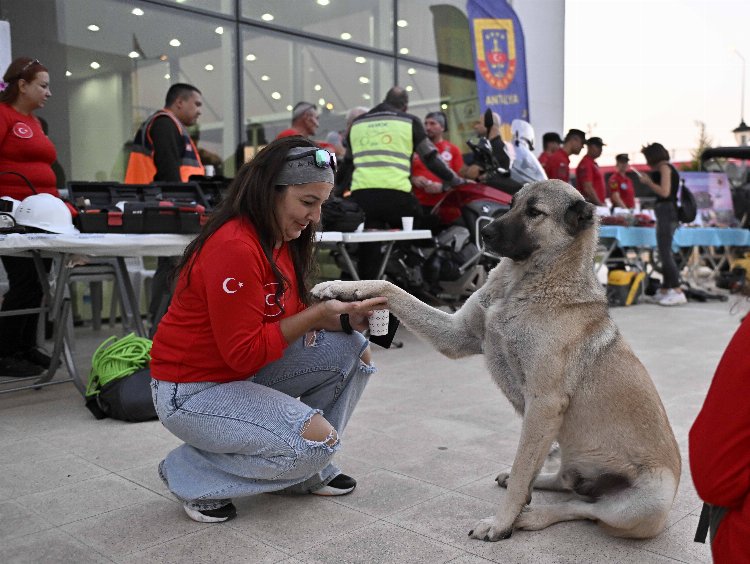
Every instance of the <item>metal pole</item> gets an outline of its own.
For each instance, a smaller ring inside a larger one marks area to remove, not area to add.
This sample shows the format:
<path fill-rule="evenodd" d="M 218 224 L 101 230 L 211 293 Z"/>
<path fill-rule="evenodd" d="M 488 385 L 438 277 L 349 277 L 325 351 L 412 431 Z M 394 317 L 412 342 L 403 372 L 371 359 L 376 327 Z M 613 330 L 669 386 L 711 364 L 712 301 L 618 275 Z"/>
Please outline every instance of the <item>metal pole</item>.
<path fill-rule="evenodd" d="M 741 95 L 741 122 L 744 123 L 744 111 L 745 89 L 745 80 L 746 62 L 744 57 L 739 51 L 735 49 L 734 52 L 742 61 L 742 72 Z"/>

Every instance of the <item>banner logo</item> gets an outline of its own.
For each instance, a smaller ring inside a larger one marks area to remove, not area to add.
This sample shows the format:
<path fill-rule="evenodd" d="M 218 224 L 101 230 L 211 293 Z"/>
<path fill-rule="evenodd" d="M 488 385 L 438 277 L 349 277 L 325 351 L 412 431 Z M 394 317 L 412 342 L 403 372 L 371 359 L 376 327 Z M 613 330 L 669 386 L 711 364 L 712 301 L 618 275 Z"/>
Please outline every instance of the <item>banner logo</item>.
<path fill-rule="evenodd" d="M 483 79 L 493 87 L 499 90 L 505 90 L 512 82 L 515 76 L 517 66 L 515 33 L 512 19 L 474 19 L 474 32 L 477 66 Z"/>

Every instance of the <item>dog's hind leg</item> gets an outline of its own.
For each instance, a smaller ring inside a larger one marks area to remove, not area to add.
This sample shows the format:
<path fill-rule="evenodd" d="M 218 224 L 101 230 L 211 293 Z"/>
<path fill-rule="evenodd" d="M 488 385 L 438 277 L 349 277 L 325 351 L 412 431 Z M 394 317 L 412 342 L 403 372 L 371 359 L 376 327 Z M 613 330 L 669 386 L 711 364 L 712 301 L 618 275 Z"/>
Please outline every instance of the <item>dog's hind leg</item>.
<path fill-rule="evenodd" d="M 514 528 L 526 530 L 538 530 L 543 529 L 555 523 L 566 521 L 586 519 L 591 520 L 598 520 L 598 516 L 596 510 L 597 503 L 591 503 L 579 500 L 572 500 L 554 504 L 532 505 L 528 506 L 523 509 L 514 522 Z"/>

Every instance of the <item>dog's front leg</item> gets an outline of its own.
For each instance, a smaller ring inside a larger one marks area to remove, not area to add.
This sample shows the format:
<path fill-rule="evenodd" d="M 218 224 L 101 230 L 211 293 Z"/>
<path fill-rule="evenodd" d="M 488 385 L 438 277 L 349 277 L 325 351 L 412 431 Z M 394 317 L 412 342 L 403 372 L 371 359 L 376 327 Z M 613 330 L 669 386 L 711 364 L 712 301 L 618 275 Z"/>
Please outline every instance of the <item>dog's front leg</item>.
<path fill-rule="evenodd" d="M 548 452 L 560 429 L 568 402 L 567 398 L 536 395 L 526 402 L 522 430 L 516 455 L 507 484 L 507 495 L 496 516 L 480 520 L 469 533 L 469 537 L 489 541 L 495 541 L 509 538 L 513 531 L 513 524 L 525 505 L 531 501 L 531 493 L 534 479 L 540 471 Z"/>

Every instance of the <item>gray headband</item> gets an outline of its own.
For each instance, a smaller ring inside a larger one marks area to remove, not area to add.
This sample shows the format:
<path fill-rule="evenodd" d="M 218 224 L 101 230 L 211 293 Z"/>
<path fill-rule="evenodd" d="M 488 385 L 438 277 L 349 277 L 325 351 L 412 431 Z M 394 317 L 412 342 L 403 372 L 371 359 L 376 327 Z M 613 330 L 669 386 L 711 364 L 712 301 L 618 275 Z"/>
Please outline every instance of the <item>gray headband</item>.
<path fill-rule="evenodd" d="M 330 184 L 334 184 L 334 171 L 330 166 L 324 167 L 317 166 L 314 153 L 307 156 L 292 160 L 288 160 L 284 163 L 275 180 L 275 185 L 296 185 L 319 182 L 324 182 Z M 313 152 L 317 150 L 312 147 L 295 147 L 290 149 L 287 155 L 287 159 L 296 155 Z"/>

